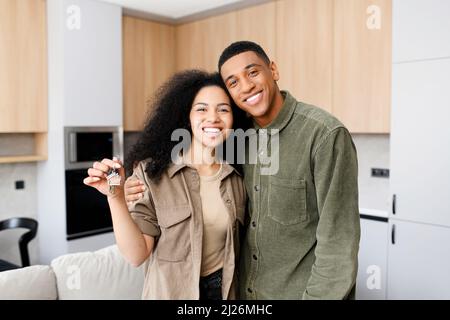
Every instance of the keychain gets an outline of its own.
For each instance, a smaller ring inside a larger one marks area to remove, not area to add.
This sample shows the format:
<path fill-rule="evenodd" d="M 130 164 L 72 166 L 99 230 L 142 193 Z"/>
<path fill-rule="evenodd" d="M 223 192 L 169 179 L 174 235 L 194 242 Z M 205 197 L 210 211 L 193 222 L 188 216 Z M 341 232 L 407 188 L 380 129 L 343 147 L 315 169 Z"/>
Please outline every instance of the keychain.
<path fill-rule="evenodd" d="M 120 186 L 121 182 L 121 178 L 119 174 L 116 170 L 115 168 L 111 168 L 108 173 L 107 178 L 108 183 L 109 187 L 109 192 L 110 194 L 114 194 L 115 192 L 115 186 Z"/>

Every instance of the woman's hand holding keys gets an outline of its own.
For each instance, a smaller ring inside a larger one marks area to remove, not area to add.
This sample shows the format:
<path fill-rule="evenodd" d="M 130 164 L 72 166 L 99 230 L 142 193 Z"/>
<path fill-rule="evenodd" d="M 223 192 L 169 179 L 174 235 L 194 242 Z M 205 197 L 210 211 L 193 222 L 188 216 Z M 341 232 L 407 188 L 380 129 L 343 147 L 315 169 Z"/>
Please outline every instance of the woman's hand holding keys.
<path fill-rule="evenodd" d="M 114 157 L 113 159 L 104 159 L 100 162 L 95 162 L 92 167 L 87 170 L 88 175 L 83 182 L 87 185 L 95 188 L 103 194 L 110 198 L 114 198 L 118 196 L 124 196 L 123 189 L 123 184 L 125 180 L 125 174 L 123 166 L 121 162 L 118 158 Z"/>

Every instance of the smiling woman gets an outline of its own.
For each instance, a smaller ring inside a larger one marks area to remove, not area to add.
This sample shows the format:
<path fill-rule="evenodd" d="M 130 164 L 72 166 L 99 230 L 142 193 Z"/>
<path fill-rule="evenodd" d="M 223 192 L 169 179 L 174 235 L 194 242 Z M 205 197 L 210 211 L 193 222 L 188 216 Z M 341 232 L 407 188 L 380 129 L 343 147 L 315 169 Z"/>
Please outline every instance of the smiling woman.
<path fill-rule="evenodd" d="M 218 139 L 212 131 L 217 131 L 218 128 L 225 129 L 225 125 L 229 126 L 228 129 L 247 128 L 249 121 L 244 112 L 237 107 L 229 96 L 219 74 L 210 74 L 197 70 L 188 70 L 176 74 L 158 89 L 150 107 L 154 111 L 147 121 L 138 141 L 133 147 L 126 159 L 125 166 L 130 173 L 139 162 L 151 158 L 146 167 L 146 171 L 150 178 L 157 180 L 172 162 L 171 153 L 178 142 L 171 139 L 172 133 L 183 128 L 192 135 L 192 141 L 197 141 L 201 143 L 195 146 L 196 150 L 205 143 L 210 146 L 216 146 L 226 138 L 225 134 Z M 226 131 L 221 130 L 222 134 Z"/>
<path fill-rule="evenodd" d="M 152 299 L 232 299 L 237 297 L 235 264 L 239 256 L 239 233 L 244 221 L 246 194 L 242 179 L 236 168 L 218 159 L 215 149 L 228 138 L 230 129 L 240 124 L 245 115 L 233 104 L 218 73 L 210 74 L 195 69 L 176 74 L 161 87 L 154 100 L 153 113 L 127 159 L 126 166 L 133 173 L 132 178 L 140 181 L 133 186 L 135 190 L 145 191 L 141 197 L 127 206 L 123 188 L 123 180 L 111 191 L 107 175 L 113 167 L 123 179 L 126 173 L 118 159 L 98 161 L 89 169 L 85 184 L 97 189 L 108 197 L 117 244 L 122 254 L 132 265 L 138 266 L 148 259 L 147 271 L 142 298 Z M 181 129 L 188 131 L 192 137 L 189 145 L 179 157 L 179 161 L 172 161 L 172 150 L 178 142 L 171 140 L 173 132 Z"/>
<path fill-rule="evenodd" d="M 222 88 L 215 86 L 209 86 L 201 89 L 197 94 L 194 100 L 190 115 L 190 120 L 192 132 L 194 140 L 191 146 L 191 152 L 200 149 L 211 149 L 216 147 L 221 143 L 228 138 L 233 121 L 232 109 L 230 99 L 226 93 Z M 213 154 L 213 150 L 209 150 L 209 154 Z"/>

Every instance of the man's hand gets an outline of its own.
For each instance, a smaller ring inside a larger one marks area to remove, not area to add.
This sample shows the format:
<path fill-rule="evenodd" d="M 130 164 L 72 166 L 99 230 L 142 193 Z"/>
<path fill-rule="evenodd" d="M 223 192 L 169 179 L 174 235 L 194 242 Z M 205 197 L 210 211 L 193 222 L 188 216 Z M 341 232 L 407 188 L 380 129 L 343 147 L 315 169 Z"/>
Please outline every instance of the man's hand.
<path fill-rule="evenodd" d="M 125 198 L 128 205 L 141 198 L 144 196 L 144 192 L 146 189 L 143 182 L 139 180 L 134 177 L 131 177 L 126 180 L 124 187 Z"/>

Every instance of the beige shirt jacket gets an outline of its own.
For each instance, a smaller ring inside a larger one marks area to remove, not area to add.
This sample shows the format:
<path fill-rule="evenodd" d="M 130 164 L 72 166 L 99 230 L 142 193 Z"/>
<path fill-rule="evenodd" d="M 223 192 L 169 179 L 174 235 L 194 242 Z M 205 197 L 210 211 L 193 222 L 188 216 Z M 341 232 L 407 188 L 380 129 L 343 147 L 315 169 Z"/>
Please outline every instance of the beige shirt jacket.
<path fill-rule="evenodd" d="M 146 161 L 141 161 L 135 169 L 133 175 L 144 183 L 146 190 L 142 198 L 129 205 L 129 210 L 133 219 L 143 233 L 155 237 L 155 245 L 154 250 L 146 262 L 146 268 L 145 281 L 142 295 L 142 299 L 182 299 L 195 300 L 199 299 L 199 287 L 202 253 L 203 222 L 202 205 L 200 195 L 200 178 L 196 170 L 185 164 L 171 164 L 158 183 L 152 182 L 145 172 Z M 234 299 L 238 298 L 237 270 L 240 244 L 239 234 L 244 225 L 245 209 L 247 197 L 242 177 L 231 165 L 224 163 L 220 179 L 220 193 L 229 214 L 230 222 L 227 232 L 224 254 L 224 261 L 222 281 L 222 297 L 229 299 Z"/>

